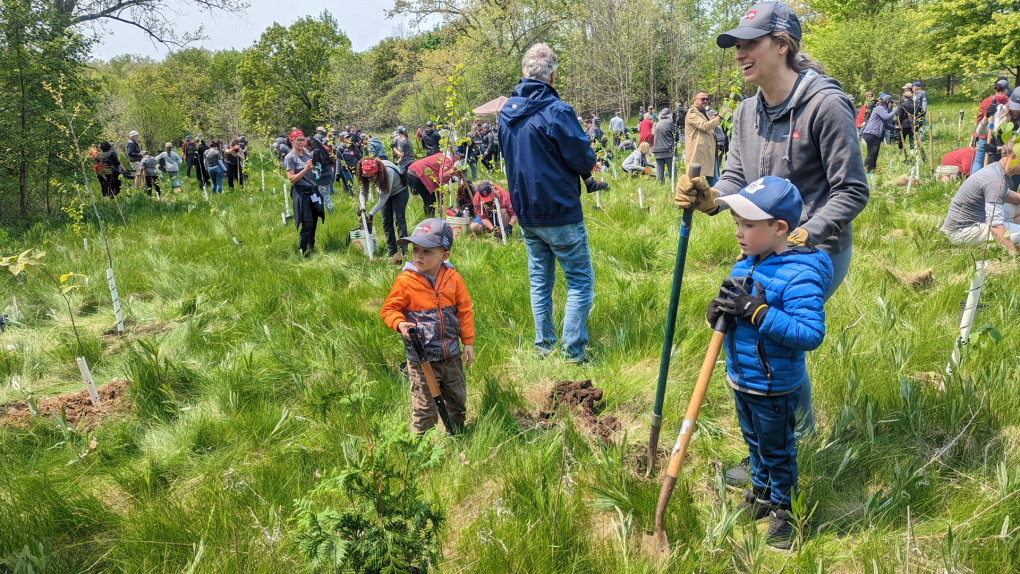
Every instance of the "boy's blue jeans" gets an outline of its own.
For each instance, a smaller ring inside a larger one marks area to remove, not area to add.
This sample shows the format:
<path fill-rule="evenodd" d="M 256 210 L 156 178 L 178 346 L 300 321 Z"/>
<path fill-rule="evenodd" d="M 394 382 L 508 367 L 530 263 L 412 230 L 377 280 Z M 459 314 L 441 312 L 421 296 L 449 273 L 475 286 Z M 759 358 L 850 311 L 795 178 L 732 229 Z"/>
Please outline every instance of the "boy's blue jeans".
<path fill-rule="evenodd" d="M 743 437 L 749 448 L 751 482 L 754 489 L 767 491 L 773 504 L 789 506 L 791 497 L 796 495 L 797 481 L 797 457 L 794 431 L 796 423 L 796 409 L 800 401 L 800 388 L 789 394 L 769 397 L 734 391 L 737 415 Z"/>
<path fill-rule="evenodd" d="M 586 350 L 588 340 L 587 321 L 594 295 L 594 274 L 589 252 L 586 230 L 583 221 L 578 223 L 551 227 L 531 227 L 521 226 L 527 252 L 531 302 L 536 332 L 535 343 L 541 351 L 551 351 L 557 341 L 553 316 L 552 292 L 555 280 L 555 265 L 558 260 L 567 281 L 567 297 L 563 325 L 563 352 L 568 360 L 583 361 L 587 359 Z"/>

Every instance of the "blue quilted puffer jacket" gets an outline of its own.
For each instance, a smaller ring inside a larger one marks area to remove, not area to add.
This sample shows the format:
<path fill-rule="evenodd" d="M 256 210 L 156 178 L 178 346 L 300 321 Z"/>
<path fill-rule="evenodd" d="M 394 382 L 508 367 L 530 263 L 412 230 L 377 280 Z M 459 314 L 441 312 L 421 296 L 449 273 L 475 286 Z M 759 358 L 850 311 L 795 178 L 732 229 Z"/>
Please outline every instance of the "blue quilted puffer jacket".
<path fill-rule="evenodd" d="M 830 286 L 833 272 L 831 260 L 827 254 L 814 248 L 791 248 L 779 254 L 774 254 L 763 259 L 744 257 L 736 262 L 730 277 L 745 278 L 747 288 L 751 293 L 755 281 L 760 281 L 765 290 L 769 309 L 760 328 L 747 321 L 738 318 L 727 332 L 725 339 L 727 375 L 732 383 L 766 395 L 786 393 L 796 389 L 808 379 L 804 353 L 820 346 L 825 335 L 825 319 L 823 296 Z"/>

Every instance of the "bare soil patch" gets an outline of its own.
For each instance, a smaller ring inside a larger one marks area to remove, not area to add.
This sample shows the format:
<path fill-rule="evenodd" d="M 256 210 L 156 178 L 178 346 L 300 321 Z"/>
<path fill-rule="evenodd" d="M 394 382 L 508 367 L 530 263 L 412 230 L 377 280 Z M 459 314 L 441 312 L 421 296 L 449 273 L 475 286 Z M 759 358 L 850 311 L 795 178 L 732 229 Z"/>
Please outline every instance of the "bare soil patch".
<path fill-rule="evenodd" d="M 65 412 L 68 424 L 85 431 L 93 430 L 103 416 L 126 409 L 129 403 L 127 392 L 127 380 L 116 379 L 97 389 L 101 404 L 97 407 L 92 405 L 87 390 L 83 389 L 79 392 L 37 399 L 38 412 L 39 416 L 47 416 L 51 413 L 60 413 L 62 406 Z M 25 400 L 0 405 L 0 426 L 9 426 L 25 428 L 31 424 L 33 417 Z"/>
<path fill-rule="evenodd" d="M 557 382 L 549 394 L 544 408 L 540 412 L 540 420 L 549 421 L 557 415 L 574 414 L 579 427 L 607 442 L 611 442 L 613 434 L 619 429 L 620 425 L 616 417 L 612 415 L 599 416 L 599 404 L 603 397 L 603 389 L 593 386 L 591 380 L 579 381 L 563 381 Z"/>

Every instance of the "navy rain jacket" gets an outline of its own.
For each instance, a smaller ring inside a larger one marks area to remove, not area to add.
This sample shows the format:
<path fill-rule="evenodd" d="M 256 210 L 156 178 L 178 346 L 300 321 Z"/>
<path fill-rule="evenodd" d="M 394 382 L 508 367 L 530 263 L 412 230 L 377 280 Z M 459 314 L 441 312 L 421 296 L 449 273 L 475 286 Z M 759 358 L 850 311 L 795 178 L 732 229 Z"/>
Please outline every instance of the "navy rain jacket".
<path fill-rule="evenodd" d="M 538 80 L 522 79 L 499 114 L 499 142 L 506 161 L 509 195 L 520 224 L 524 226 L 559 226 L 583 222 L 581 202 L 581 176 L 590 173 L 596 161 L 594 153 L 572 107 L 560 100 L 557 91 L 551 86 Z"/>

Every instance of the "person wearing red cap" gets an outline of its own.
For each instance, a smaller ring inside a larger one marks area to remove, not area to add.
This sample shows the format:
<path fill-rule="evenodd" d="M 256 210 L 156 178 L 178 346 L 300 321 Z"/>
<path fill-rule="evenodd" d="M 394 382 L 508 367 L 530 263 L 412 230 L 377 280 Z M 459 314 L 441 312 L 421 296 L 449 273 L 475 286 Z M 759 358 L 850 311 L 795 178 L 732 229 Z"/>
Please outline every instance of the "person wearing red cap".
<path fill-rule="evenodd" d="M 292 149 L 284 159 L 284 167 L 291 185 L 291 196 L 293 203 L 294 219 L 296 228 L 299 232 L 299 250 L 307 258 L 314 249 L 316 228 L 318 219 L 325 220 L 325 212 L 322 198 L 318 191 L 313 172 L 313 155 L 306 147 L 307 140 L 302 131 L 295 129 L 288 136 Z"/>
<path fill-rule="evenodd" d="M 473 205 L 476 216 L 470 225 L 471 231 L 478 234 L 491 234 L 498 238 L 504 235 L 512 235 L 513 227 L 517 222 L 517 217 L 514 211 L 508 191 L 487 181 L 483 181 L 474 186 Z M 497 200 L 503 224 L 502 230 L 498 226 L 500 219 L 496 212 L 496 204 Z"/>
<path fill-rule="evenodd" d="M 389 256 L 392 264 L 399 264 L 403 262 L 404 247 L 397 244 L 398 239 L 407 237 L 406 208 L 409 197 L 407 187 L 402 181 L 399 167 L 389 161 L 376 158 L 363 158 L 356 167 L 356 176 L 360 185 L 359 201 L 361 207 L 357 215 L 365 214 L 368 231 L 371 232 L 374 214 L 383 211 L 383 224 Z M 375 185 L 378 196 L 378 203 L 365 213 L 370 185 Z M 394 222 L 399 236 L 395 235 Z"/>

